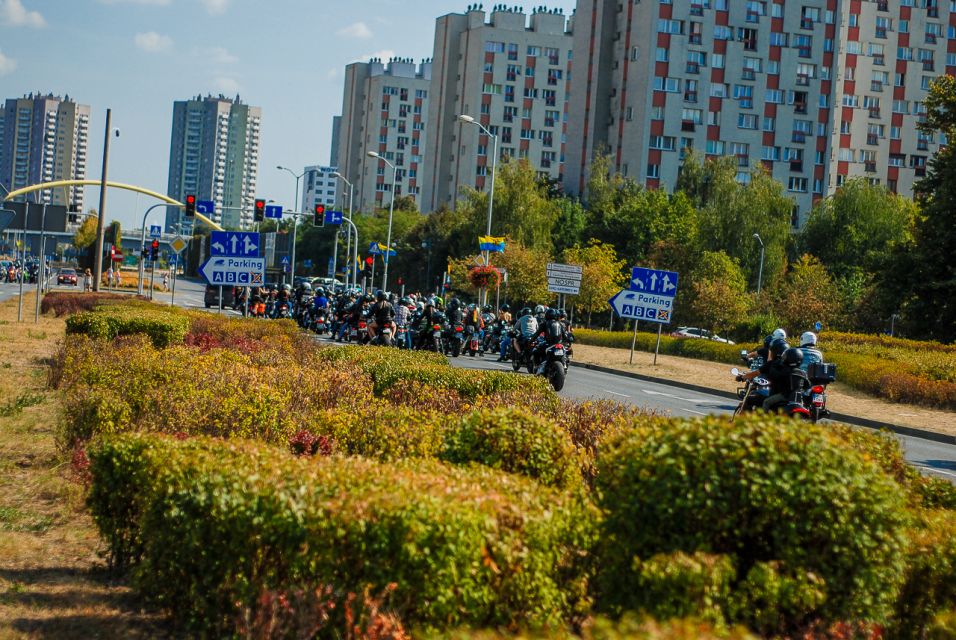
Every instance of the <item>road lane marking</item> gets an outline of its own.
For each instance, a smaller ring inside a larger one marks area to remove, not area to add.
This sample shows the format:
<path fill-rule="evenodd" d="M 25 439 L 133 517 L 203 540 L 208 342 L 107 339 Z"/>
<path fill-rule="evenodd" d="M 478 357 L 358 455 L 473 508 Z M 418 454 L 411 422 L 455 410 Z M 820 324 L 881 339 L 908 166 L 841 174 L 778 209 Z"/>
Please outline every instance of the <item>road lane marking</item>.
<path fill-rule="evenodd" d="M 956 478 L 956 473 L 944 470 L 939 469 L 928 465 L 918 464 L 914 464 L 913 466 L 930 472 L 936 474 L 940 474 Z"/>
<path fill-rule="evenodd" d="M 709 414 L 702 412 L 697 411 L 688 409 L 685 409 L 687 412 L 703 416 L 705 416 L 709 415 Z"/>
<path fill-rule="evenodd" d="M 630 398 L 631 396 L 624 394 L 619 393 L 605 389 L 604 392 L 617 396 L 626 398 Z"/>
<path fill-rule="evenodd" d="M 694 398 L 687 398 L 669 393 L 661 392 L 645 389 L 640 390 L 649 395 L 668 397 L 678 400 L 699 404 L 713 403 L 722 401 Z"/>

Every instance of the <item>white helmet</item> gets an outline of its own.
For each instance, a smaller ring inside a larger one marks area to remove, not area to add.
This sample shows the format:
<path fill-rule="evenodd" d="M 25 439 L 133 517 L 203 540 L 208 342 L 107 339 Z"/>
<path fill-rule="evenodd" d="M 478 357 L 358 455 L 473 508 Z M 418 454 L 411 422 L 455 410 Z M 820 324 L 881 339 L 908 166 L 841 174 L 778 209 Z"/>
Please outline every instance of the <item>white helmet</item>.
<path fill-rule="evenodd" d="M 800 345 L 801 347 L 810 346 L 816 346 L 817 342 L 817 335 L 814 333 L 809 331 L 801 334 Z"/>
<path fill-rule="evenodd" d="M 787 340 L 786 331 L 782 328 L 777 328 L 772 332 L 771 337 L 771 341 L 778 339 Z"/>

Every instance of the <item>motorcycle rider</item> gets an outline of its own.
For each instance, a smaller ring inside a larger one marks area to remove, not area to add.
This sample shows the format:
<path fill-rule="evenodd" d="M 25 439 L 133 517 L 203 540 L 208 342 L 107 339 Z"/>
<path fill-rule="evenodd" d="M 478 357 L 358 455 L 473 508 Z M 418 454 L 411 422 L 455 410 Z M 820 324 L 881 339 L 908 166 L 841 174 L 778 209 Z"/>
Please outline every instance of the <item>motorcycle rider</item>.
<path fill-rule="evenodd" d="M 761 376 L 768 380 L 770 384 L 770 393 L 763 405 L 764 411 L 770 411 L 776 406 L 787 401 L 791 388 L 791 366 L 785 362 L 783 355 L 790 350 L 790 346 L 784 339 L 778 338 L 771 342 L 768 353 L 769 357 L 760 368 L 738 376 L 736 381 L 741 382 Z M 787 356 L 793 358 L 792 353 Z M 800 353 L 801 360 L 804 354 Z"/>
<path fill-rule="evenodd" d="M 777 328 L 764 339 L 764 343 L 762 347 L 758 347 L 748 353 L 746 358 L 751 359 L 759 358 L 764 363 L 769 361 L 770 357 L 769 353 L 771 344 L 774 340 L 781 339 L 786 341 L 787 339 L 786 331 L 782 328 Z"/>
<path fill-rule="evenodd" d="M 392 327 L 394 333 L 394 326 L 395 310 L 393 306 L 389 301 L 386 292 L 379 290 L 375 297 L 376 301 L 370 310 L 370 315 L 372 320 L 368 325 L 369 340 L 375 339 L 378 328 Z"/>
<path fill-rule="evenodd" d="M 808 331 L 802 334 L 800 340 L 801 343 L 800 348 L 803 354 L 803 358 L 799 368 L 806 373 L 810 365 L 824 362 L 824 357 L 822 352 L 818 347 L 818 338 L 815 333 Z"/>
<path fill-rule="evenodd" d="M 412 345 L 410 321 L 411 317 L 411 300 L 407 296 L 400 299 L 399 304 L 395 310 L 395 324 L 397 328 L 405 328 L 406 330 L 404 335 L 405 345 L 407 349 L 411 349 Z"/>
<path fill-rule="evenodd" d="M 543 324 L 539 325 L 534 345 L 534 351 L 532 357 L 534 362 L 538 364 L 538 374 L 544 366 L 545 356 L 545 352 L 548 347 L 562 342 L 565 336 L 564 324 L 560 320 L 560 316 L 557 310 L 549 308 L 545 313 L 545 320 Z"/>
<path fill-rule="evenodd" d="M 534 315 L 538 325 L 541 326 L 546 322 L 546 317 L 547 307 L 539 304 L 535 307 L 534 311 Z"/>
<path fill-rule="evenodd" d="M 538 332 L 538 323 L 536 318 L 529 307 L 526 307 L 520 311 L 520 316 L 515 325 L 515 331 L 516 337 L 515 346 L 515 350 L 520 353 L 529 346 L 530 342 Z"/>

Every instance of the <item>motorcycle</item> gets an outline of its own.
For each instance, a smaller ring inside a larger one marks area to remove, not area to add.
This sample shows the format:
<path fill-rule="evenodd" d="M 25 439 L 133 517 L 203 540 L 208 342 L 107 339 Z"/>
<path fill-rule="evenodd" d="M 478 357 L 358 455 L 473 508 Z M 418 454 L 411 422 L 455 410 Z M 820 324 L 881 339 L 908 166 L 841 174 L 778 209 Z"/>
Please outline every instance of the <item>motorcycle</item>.
<path fill-rule="evenodd" d="M 453 357 L 457 357 L 461 355 L 465 339 L 463 323 L 457 322 L 452 326 L 447 329 L 446 348 L 446 353 L 450 352 Z"/>
<path fill-rule="evenodd" d="M 290 319 L 292 315 L 291 309 L 289 303 L 285 301 L 282 301 L 277 303 L 275 314 L 275 319 Z"/>
<path fill-rule="evenodd" d="M 546 347 L 541 362 L 537 364 L 536 373 L 545 377 L 556 392 L 562 391 L 564 385 L 568 368 L 567 349 L 561 341 Z"/>
<path fill-rule="evenodd" d="M 805 405 L 809 408 L 810 420 L 814 423 L 831 415 L 827 407 L 827 399 L 826 390 L 828 385 L 836 381 L 836 365 L 831 363 L 813 363 L 808 366 L 807 375 L 811 386 L 805 391 Z"/>
<path fill-rule="evenodd" d="M 479 333 L 477 329 L 474 325 L 468 325 L 465 329 L 464 352 L 474 358 L 478 354 L 483 355 L 483 348 L 479 339 Z"/>
<path fill-rule="evenodd" d="M 408 336 L 409 328 L 406 326 L 396 327 L 395 336 L 395 342 L 397 347 L 401 349 L 406 349 L 408 345 Z"/>
<path fill-rule="evenodd" d="M 370 344 L 374 346 L 393 346 L 393 334 L 394 324 L 387 324 L 377 332 L 375 338 L 370 341 Z"/>
<path fill-rule="evenodd" d="M 805 405 L 805 393 L 809 386 L 807 376 L 797 368 L 791 375 L 791 391 L 789 401 L 777 406 L 774 411 L 791 417 L 807 420 L 811 420 L 811 413 Z M 745 411 L 753 412 L 762 408 L 763 401 L 756 393 L 756 387 L 765 386 L 769 389 L 770 382 L 758 376 L 753 379 L 747 381 L 744 388 L 738 389 L 737 394 L 740 400 L 732 416 L 732 421 Z M 736 377 L 744 373 L 735 367 L 730 372 Z"/>
<path fill-rule="evenodd" d="M 327 314 L 325 310 L 319 310 L 315 315 L 312 325 L 312 330 L 318 335 L 322 335 L 329 330 L 327 319 Z"/>
<path fill-rule="evenodd" d="M 523 366 L 526 366 L 529 374 L 533 374 L 534 368 L 531 356 L 533 345 L 526 345 L 523 351 L 518 351 L 518 344 L 520 337 L 513 333 L 511 343 L 509 358 L 512 364 L 513 372 L 519 372 Z"/>

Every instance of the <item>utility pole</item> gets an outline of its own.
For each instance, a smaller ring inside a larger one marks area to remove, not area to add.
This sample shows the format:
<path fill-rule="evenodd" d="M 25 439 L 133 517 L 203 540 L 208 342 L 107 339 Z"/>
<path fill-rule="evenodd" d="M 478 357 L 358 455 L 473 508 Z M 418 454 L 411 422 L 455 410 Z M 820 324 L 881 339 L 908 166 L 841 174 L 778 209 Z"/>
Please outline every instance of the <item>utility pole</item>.
<path fill-rule="evenodd" d="M 93 287 L 93 291 L 99 291 L 102 274 L 102 267 L 105 225 L 105 216 L 107 181 L 111 125 L 111 109 L 107 109 L 106 116 L 101 181 L 101 188 L 98 213 L 97 232 L 95 247 L 95 263 Z"/>

